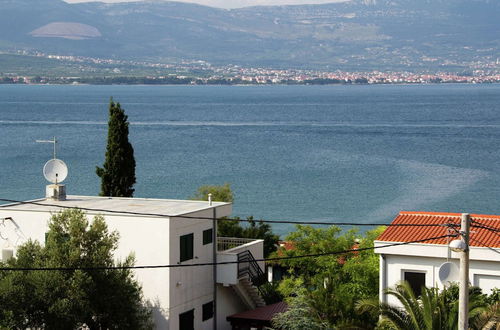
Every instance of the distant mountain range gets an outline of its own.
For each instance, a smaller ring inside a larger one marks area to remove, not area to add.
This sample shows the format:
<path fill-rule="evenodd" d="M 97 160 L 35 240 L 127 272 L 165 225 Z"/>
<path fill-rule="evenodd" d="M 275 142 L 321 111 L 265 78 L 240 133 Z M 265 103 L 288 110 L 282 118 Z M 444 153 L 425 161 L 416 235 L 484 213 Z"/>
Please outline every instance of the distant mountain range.
<path fill-rule="evenodd" d="M 109 4 L 95 2 L 91 3 L 69 4 L 61 0 L 0 0 L 0 50 L 9 51 L 21 50 L 40 51 L 52 54 L 71 55 L 131 60 L 178 61 L 182 59 L 203 60 L 216 64 L 237 64 L 249 66 L 290 67 L 354 70 L 377 69 L 458 69 L 469 66 L 487 66 L 500 58 L 500 0 L 358 0 L 322 5 L 251 7 L 229 10 L 184 3 L 152 1 Z"/>

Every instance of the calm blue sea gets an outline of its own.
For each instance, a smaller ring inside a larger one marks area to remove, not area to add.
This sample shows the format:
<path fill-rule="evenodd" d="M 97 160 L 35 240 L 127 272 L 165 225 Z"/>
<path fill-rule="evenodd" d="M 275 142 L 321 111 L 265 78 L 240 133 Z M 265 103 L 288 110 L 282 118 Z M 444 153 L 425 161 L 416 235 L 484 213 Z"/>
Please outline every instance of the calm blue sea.
<path fill-rule="evenodd" d="M 268 219 L 321 220 L 367 222 L 388 222 L 401 210 L 450 211 L 500 214 L 500 85 L 316 86 L 40 86 L 0 85 L 0 197 L 25 200 L 44 196 L 45 183 L 41 168 L 51 156 L 51 146 L 33 142 L 55 136 L 60 140 L 58 156 L 68 164 L 70 173 L 66 182 L 69 194 L 98 194 L 99 182 L 94 166 L 102 165 L 106 143 L 108 104 L 110 96 L 121 103 L 130 119 L 130 139 L 134 147 L 137 164 L 136 196 L 183 199 L 191 196 L 199 185 L 231 183 L 235 193 L 234 214 Z M 282 226 L 275 229 L 282 234 L 292 227 Z"/>

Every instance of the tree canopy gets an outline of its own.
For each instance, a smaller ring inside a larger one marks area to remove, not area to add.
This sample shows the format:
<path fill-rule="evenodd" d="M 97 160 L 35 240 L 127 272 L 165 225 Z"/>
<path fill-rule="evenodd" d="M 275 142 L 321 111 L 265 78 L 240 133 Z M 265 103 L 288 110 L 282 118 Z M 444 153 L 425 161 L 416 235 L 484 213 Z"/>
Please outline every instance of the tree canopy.
<path fill-rule="evenodd" d="M 233 203 L 234 197 L 231 187 L 229 183 L 226 183 L 222 185 L 203 185 L 198 188 L 194 196 L 191 197 L 191 199 L 196 200 L 203 200 L 208 201 L 208 194 L 212 194 L 212 201 Z"/>
<path fill-rule="evenodd" d="M 288 270 L 284 280 L 280 283 L 279 290 L 285 297 L 290 307 L 289 311 L 290 317 L 279 317 L 275 320 L 276 326 L 286 329 L 295 329 L 295 323 L 288 322 L 294 313 L 306 317 L 319 328 L 336 328 L 344 326 L 359 326 L 363 328 L 373 328 L 376 323 L 376 318 L 372 315 L 358 315 L 355 309 L 355 304 L 358 299 L 363 298 L 378 297 L 378 256 L 371 250 L 363 250 L 342 254 L 335 254 L 309 258 L 286 259 L 275 262 Z M 349 250 L 357 247 L 362 248 L 373 246 L 373 241 L 384 228 L 368 231 L 362 237 L 355 229 L 344 232 L 338 227 L 334 226 L 326 228 L 315 228 L 311 226 L 298 225 L 296 231 L 290 233 L 285 239 L 291 243 L 292 249 L 281 248 L 272 256 L 281 257 L 289 257 L 312 254 L 318 254 Z M 298 306 L 298 311 L 293 309 Z"/>
<path fill-rule="evenodd" d="M 247 225 L 243 225 L 237 216 L 234 221 L 226 219 L 217 223 L 217 235 L 221 237 L 264 239 L 264 256 L 268 256 L 272 252 L 276 250 L 276 246 L 279 240 L 279 236 L 273 233 L 272 228 L 269 224 L 260 220 L 256 220 L 251 216 L 246 217 Z M 213 201 L 226 202 L 234 202 L 234 196 L 229 182 L 222 185 L 204 185 L 198 188 L 192 199 L 197 200 L 208 200 L 208 194 L 211 193 Z"/>
<path fill-rule="evenodd" d="M 102 168 L 96 166 L 96 173 L 101 179 L 101 189 L 100 196 L 125 197 L 132 197 L 134 192 L 133 186 L 136 182 L 135 171 L 136 164 L 134 156 L 134 150 L 128 139 L 129 129 L 128 118 L 123 109 L 121 108 L 120 103 L 115 103 L 111 98 L 109 106 L 109 111 L 108 134 L 105 160 Z"/>
<path fill-rule="evenodd" d="M 140 286 L 129 269 L 111 269 L 87 270 L 74 268 L 108 267 L 122 265 L 133 265 L 134 260 L 132 255 L 121 263 L 114 263 L 113 253 L 117 247 L 119 237 L 116 232 L 109 232 L 102 216 L 96 216 L 91 223 L 82 211 L 73 209 L 56 214 L 51 218 L 45 244 L 30 240 L 18 248 L 16 258 L 12 258 L 5 263 L 0 263 L 2 267 L 23 268 L 27 267 L 46 268 L 67 268 L 67 270 L 4 271 L 0 272 L 0 328 L 19 329 L 74 329 L 85 324 L 94 329 L 152 329 L 150 310 L 145 307 Z"/>

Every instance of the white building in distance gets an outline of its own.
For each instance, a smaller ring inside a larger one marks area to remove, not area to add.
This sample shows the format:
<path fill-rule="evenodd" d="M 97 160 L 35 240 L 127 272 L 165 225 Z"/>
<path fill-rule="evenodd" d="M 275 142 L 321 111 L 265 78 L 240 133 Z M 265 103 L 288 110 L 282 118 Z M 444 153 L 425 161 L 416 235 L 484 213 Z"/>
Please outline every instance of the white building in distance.
<path fill-rule="evenodd" d="M 215 266 L 202 266 L 167 268 L 135 269 L 135 274 L 143 289 L 144 297 L 154 305 L 154 321 L 157 329 L 187 330 L 192 329 L 232 329 L 226 317 L 233 314 L 265 305 L 256 286 L 262 280 L 264 265 L 253 260 L 263 258 L 263 240 L 217 238 L 212 218 L 230 216 L 232 209 L 229 203 L 181 200 L 79 196 L 66 196 L 64 192 L 48 193 L 57 200 L 48 198 L 20 203 L 0 205 L 0 217 L 4 223 L 0 229 L 2 240 L 2 259 L 15 255 L 18 246 L 30 239 L 44 243 L 49 221 L 53 213 L 62 211 L 61 207 L 79 208 L 85 211 L 91 220 L 97 214 L 103 215 L 110 231 L 116 230 L 120 236 L 119 245 L 114 257 L 122 260 L 131 253 L 135 253 L 136 265 L 183 265 L 197 263 L 211 263 L 215 261 L 241 261 L 237 263 Z"/>
<path fill-rule="evenodd" d="M 380 254 L 380 301 L 396 304 L 396 298 L 390 297 L 383 293 L 386 288 L 394 288 L 397 283 L 403 280 L 407 280 L 418 295 L 422 286 L 444 288 L 439 278 L 439 270 L 441 265 L 448 261 L 456 265 L 457 270 L 459 265 L 459 253 L 451 252 L 448 247 L 448 242 L 456 238 L 445 238 L 435 239 L 423 242 L 387 247 L 382 246 L 394 243 L 404 243 L 457 233 L 448 229 L 444 224 L 454 224 L 459 231 L 461 214 L 455 213 L 421 212 L 400 212 L 398 216 L 393 220 L 392 224 L 423 224 L 432 226 L 389 226 L 375 241 L 376 253 Z M 490 294 L 493 288 L 500 288 L 500 215 L 477 215 L 471 214 L 470 241 L 470 255 L 469 278 L 471 284 L 481 288 L 483 293 Z"/>

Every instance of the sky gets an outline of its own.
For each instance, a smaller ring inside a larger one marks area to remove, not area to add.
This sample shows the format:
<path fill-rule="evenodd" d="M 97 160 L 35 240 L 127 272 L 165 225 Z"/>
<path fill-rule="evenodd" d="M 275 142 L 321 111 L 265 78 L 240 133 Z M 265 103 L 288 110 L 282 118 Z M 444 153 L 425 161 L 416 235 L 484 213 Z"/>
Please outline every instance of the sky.
<path fill-rule="evenodd" d="M 208 6 L 228 9 L 233 8 L 239 8 L 248 6 L 269 5 L 288 5 L 311 4 L 318 4 L 347 1 L 345 0 L 178 0 L 176 1 L 185 2 L 196 3 Z M 143 1 L 141 0 L 99 0 L 102 2 L 106 2 L 110 3 L 117 2 L 122 2 Z M 90 0 L 65 0 L 66 2 L 71 3 L 83 2 L 87 2 Z M 163 1 L 161 0 L 147 0 L 150 1 Z"/>

